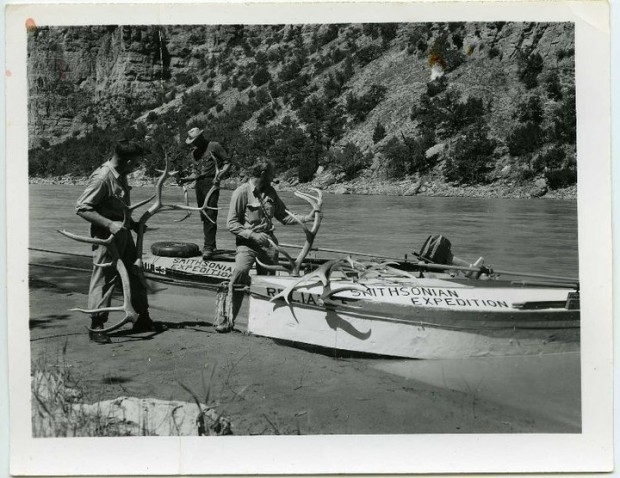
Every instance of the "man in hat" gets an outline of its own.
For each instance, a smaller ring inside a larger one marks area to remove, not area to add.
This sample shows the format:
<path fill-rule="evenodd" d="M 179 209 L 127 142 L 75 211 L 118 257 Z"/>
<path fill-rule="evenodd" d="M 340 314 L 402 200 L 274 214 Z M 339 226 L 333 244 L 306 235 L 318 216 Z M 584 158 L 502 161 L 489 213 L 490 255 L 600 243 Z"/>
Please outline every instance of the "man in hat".
<path fill-rule="evenodd" d="M 133 141 L 121 141 L 116 145 L 112 158 L 93 172 L 85 189 L 76 204 L 76 213 L 91 224 L 90 229 L 91 237 L 106 239 L 114 234 L 114 245 L 129 274 L 132 307 L 140 315 L 133 327 L 133 332 L 160 332 L 168 329 L 164 324 L 153 322 L 149 315 L 149 307 L 146 290 L 133 264 L 137 257 L 136 246 L 128 226 L 135 231 L 138 225 L 133 219 L 130 224 L 124 224 L 126 209 L 130 204 L 130 187 L 127 181 L 127 175 L 134 170 L 143 153 L 142 147 Z M 112 267 L 100 267 L 96 265 L 113 262 L 114 258 L 106 246 L 93 245 L 93 261 L 94 265 L 89 288 L 88 309 L 99 309 L 109 307 L 111 300 L 110 289 L 120 283 L 116 269 Z M 89 332 L 90 340 L 97 343 L 106 344 L 111 342 L 109 336 L 95 329 L 103 329 L 108 317 L 106 312 L 96 312 L 91 315 L 91 328 L 96 330 Z"/>
<path fill-rule="evenodd" d="M 186 144 L 192 145 L 191 166 L 192 172 L 190 176 L 180 178 L 181 184 L 196 180 L 195 188 L 198 207 L 203 205 L 208 193 L 213 186 L 218 186 L 221 179 L 227 173 L 231 166 L 228 154 L 218 142 L 210 141 L 205 138 L 201 129 L 194 127 L 188 133 Z M 213 257 L 217 248 L 216 244 L 217 222 L 218 210 L 209 209 L 205 212 L 211 221 L 201 214 L 204 236 L 203 259 L 207 260 Z M 208 206 L 216 209 L 219 199 L 219 190 L 216 190 L 209 199 Z"/>
<path fill-rule="evenodd" d="M 232 194 L 227 221 L 228 229 L 236 238 L 236 249 L 235 264 L 230 281 L 229 289 L 232 299 L 232 309 L 225 322 L 216 324 L 216 331 L 222 333 L 230 332 L 234 325 L 234 321 L 243 300 L 243 293 L 234 290 L 236 284 L 250 285 L 249 271 L 257 260 L 267 265 L 274 265 L 278 263 L 278 250 L 273 244 L 278 242 L 274 234 L 274 218 L 285 225 L 297 224 L 298 221 L 309 222 L 314 220 L 315 210 L 305 216 L 297 214 L 296 219 L 287 213 L 287 208 L 272 185 L 275 174 L 275 165 L 270 159 L 258 158 L 254 165 L 248 171 L 250 177 L 248 181 L 237 188 Z M 256 270 L 260 274 L 271 274 L 259 265 Z"/>

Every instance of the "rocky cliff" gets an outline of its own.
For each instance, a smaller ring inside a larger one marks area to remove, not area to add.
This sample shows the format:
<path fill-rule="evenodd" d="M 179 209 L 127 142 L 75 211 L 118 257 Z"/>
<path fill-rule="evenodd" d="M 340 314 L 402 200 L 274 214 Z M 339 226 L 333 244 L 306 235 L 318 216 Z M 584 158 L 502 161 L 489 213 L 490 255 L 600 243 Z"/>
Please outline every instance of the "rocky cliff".
<path fill-rule="evenodd" d="M 283 154 L 278 166 L 297 168 L 302 179 L 305 159 L 311 157 L 310 178 L 320 165 L 346 173 L 348 181 L 361 174 L 370 178 L 441 174 L 450 182 L 459 174 L 458 156 L 464 142 L 478 144 L 468 156 L 483 155 L 487 165 L 465 182 L 491 182 L 503 179 L 533 180 L 550 169 L 563 170 L 574 163 L 574 78 L 574 26 L 569 23 L 492 23 L 223 26 L 120 26 L 40 28 L 30 33 L 28 51 L 30 145 L 34 152 L 70 141 L 89 140 L 88 134 L 133 124 L 143 137 L 155 134 L 176 141 L 189 126 L 225 125 L 210 132 L 241 155 L 263 143 L 266 155 Z M 275 145 L 299 136 L 298 145 L 287 145 L 283 153 Z M 485 130 L 483 137 L 473 138 L 471 129 Z M 346 162 L 360 162 L 351 171 L 341 165 Z M 272 145 L 258 138 L 260 134 L 272 137 Z M 61 172 L 48 166 L 34 170 Z"/>

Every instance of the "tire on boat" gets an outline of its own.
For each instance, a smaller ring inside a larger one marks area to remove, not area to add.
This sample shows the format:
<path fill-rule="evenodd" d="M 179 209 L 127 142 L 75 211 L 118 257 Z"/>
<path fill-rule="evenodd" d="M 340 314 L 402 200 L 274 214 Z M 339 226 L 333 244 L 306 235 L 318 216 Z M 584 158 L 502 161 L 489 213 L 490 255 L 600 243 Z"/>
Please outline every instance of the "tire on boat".
<path fill-rule="evenodd" d="M 186 258 L 200 255 L 200 249 L 197 244 L 184 242 L 156 242 L 152 244 L 151 249 L 152 254 L 156 256 L 169 257 L 175 257 Z"/>

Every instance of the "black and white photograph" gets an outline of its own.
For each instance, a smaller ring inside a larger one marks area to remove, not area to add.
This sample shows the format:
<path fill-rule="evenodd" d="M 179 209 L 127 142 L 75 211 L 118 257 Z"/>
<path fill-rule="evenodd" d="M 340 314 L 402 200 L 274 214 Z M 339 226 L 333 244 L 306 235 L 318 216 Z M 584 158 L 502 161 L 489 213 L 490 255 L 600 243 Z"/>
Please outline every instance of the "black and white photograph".
<path fill-rule="evenodd" d="M 256 5 L 100 6 L 101 18 L 75 6 L 15 7 L 11 13 L 16 48 L 7 59 L 8 136 L 16 156 L 7 176 L 8 205 L 9 311 L 12 466 L 14 474 L 261 473 L 607 471 L 611 465 L 611 216 L 609 164 L 609 32 L 602 29 L 608 10 L 603 2 L 568 10 L 558 1 L 537 12 L 510 4 L 463 12 L 455 5 L 333 5 L 329 7 Z M 143 453 L 144 465 L 108 459 L 117 453 Z M 60 457 L 85 450 L 95 463 L 73 464 Z M 101 443 L 101 461 L 89 447 Z M 486 455 L 484 443 L 503 450 Z M 588 68 L 602 59 L 597 75 Z M 34 459 L 33 449 L 48 450 Z"/>

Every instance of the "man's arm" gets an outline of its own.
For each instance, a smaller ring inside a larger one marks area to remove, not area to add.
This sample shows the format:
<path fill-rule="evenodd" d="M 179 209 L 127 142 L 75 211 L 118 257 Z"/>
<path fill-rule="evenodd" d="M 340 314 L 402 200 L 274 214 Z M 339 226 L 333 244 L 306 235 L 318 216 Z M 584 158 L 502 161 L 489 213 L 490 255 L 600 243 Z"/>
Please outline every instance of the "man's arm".
<path fill-rule="evenodd" d="M 125 228 L 123 222 L 119 221 L 113 221 L 106 218 L 97 212 L 93 210 L 85 210 L 83 211 L 77 211 L 77 214 L 92 224 L 103 228 L 107 228 L 111 234 L 117 234 L 120 230 Z"/>
<path fill-rule="evenodd" d="M 115 234 L 124 228 L 123 222 L 119 221 L 113 221 L 105 217 L 96 211 L 95 207 L 103 201 L 107 194 L 106 186 L 103 180 L 99 178 L 91 178 L 87 186 L 77 202 L 76 207 L 76 213 L 83 218 L 92 224 L 107 229 L 113 234 Z"/>
<path fill-rule="evenodd" d="M 236 189 L 232 194 L 227 221 L 228 230 L 235 235 L 249 240 L 252 231 L 244 227 L 244 221 L 246 202 L 244 195 L 240 189 Z"/>
<path fill-rule="evenodd" d="M 250 229 L 244 227 L 245 215 L 245 209 L 247 205 L 247 199 L 243 191 L 238 188 L 238 189 L 234 191 L 231 199 L 227 221 L 227 225 L 230 232 L 236 236 L 256 242 L 260 245 L 267 246 L 269 245 L 269 237 L 267 234 L 254 232 Z"/>
<path fill-rule="evenodd" d="M 286 213 L 286 207 L 285 205 L 277 193 L 275 193 L 275 200 L 274 217 L 279 220 L 282 224 L 287 225 L 296 224 L 298 223 L 296 219 Z M 314 220 L 314 211 L 305 216 L 296 214 L 293 215 L 300 221 L 305 223 Z"/>
<path fill-rule="evenodd" d="M 214 179 L 216 181 L 221 180 L 227 173 L 230 169 L 231 166 L 230 157 L 226 150 L 222 147 L 220 143 L 216 142 L 211 142 L 209 145 L 209 151 L 213 156 L 217 163 L 220 170 Z"/>

